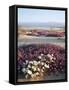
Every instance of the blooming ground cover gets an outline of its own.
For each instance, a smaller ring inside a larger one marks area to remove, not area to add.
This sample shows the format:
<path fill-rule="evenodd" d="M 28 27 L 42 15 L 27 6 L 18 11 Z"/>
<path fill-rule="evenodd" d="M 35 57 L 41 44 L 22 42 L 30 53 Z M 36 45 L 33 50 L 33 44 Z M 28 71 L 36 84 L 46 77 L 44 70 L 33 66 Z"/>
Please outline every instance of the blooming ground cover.
<path fill-rule="evenodd" d="M 65 71 L 65 50 L 64 48 L 57 45 L 51 44 L 32 44 L 28 45 L 24 45 L 18 48 L 18 53 L 17 68 L 18 74 L 20 74 L 20 72 L 23 76 L 22 80 L 23 79 L 32 79 L 30 78 L 37 80 L 37 78 L 39 78 L 46 77 L 47 73 L 49 75 L 52 73 L 57 75 L 59 73 L 64 73 Z"/>

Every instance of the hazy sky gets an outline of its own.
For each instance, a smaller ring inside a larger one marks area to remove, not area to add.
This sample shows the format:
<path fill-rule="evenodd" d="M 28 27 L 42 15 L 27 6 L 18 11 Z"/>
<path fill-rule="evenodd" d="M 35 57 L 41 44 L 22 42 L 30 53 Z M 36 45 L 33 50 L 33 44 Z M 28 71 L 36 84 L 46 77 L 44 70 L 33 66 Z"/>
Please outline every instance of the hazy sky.
<path fill-rule="evenodd" d="M 18 8 L 18 24 L 29 23 L 43 23 L 52 22 L 61 23 L 65 23 L 65 11 L 60 11 L 62 10 L 58 11 L 60 10 L 48 10 L 44 9 L 46 10 L 34 9 L 29 9 L 25 8 L 27 9 L 23 8 Z"/>

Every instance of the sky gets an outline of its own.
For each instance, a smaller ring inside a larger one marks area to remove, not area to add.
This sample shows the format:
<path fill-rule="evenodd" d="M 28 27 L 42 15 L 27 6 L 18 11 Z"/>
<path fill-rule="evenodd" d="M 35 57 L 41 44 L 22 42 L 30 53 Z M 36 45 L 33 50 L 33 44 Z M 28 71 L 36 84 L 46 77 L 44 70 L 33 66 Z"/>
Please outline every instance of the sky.
<path fill-rule="evenodd" d="M 51 22 L 61 23 L 65 23 L 65 11 L 57 10 L 48 10 L 44 9 L 46 10 L 42 9 L 43 10 L 39 9 L 34 9 L 22 8 L 18 8 L 18 24 L 29 23 L 50 23 L 48 22 L 52 23 Z"/>

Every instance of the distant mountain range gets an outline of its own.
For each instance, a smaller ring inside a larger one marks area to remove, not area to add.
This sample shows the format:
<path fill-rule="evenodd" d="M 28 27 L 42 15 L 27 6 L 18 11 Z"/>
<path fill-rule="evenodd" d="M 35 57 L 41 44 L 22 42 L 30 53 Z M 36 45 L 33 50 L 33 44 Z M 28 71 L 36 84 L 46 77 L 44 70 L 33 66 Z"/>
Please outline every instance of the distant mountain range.
<path fill-rule="evenodd" d="M 50 28 L 64 28 L 65 27 L 64 23 L 60 23 L 51 22 L 47 23 L 25 23 L 17 25 L 20 27 L 24 27 L 22 26 L 27 27 L 37 27 Z"/>

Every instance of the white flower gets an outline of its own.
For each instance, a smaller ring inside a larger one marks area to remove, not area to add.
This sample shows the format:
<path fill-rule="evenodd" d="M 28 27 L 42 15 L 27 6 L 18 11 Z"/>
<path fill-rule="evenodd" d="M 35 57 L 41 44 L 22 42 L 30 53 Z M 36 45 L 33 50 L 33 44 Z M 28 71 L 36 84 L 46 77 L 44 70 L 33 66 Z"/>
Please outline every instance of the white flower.
<path fill-rule="evenodd" d="M 26 72 L 26 68 L 24 68 L 23 67 L 22 72 Z"/>
<path fill-rule="evenodd" d="M 44 65 L 43 61 L 42 63 L 41 61 L 41 65 Z"/>
<path fill-rule="evenodd" d="M 36 67 L 34 66 L 32 66 L 33 71 L 36 71 Z"/>
<path fill-rule="evenodd" d="M 29 70 L 26 72 L 30 75 L 33 73 L 31 72 L 33 71 Z"/>
<path fill-rule="evenodd" d="M 38 61 L 38 64 L 40 64 L 40 61 Z"/>
<path fill-rule="evenodd" d="M 41 54 L 42 57 L 44 54 Z"/>
<path fill-rule="evenodd" d="M 37 57 L 40 59 L 42 59 L 42 57 L 40 56 Z"/>
<path fill-rule="evenodd" d="M 40 71 L 40 68 L 38 68 L 38 71 Z"/>
<path fill-rule="evenodd" d="M 42 67 L 43 71 L 45 68 L 46 67 Z"/>
<path fill-rule="evenodd" d="M 31 66 L 32 65 L 28 64 L 28 68 L 31 68 Z"/>
<path fill-rule="evenodd" d="M 55 56 L 53 59 L 56 60 Z"/>
<path fill-rule="evenodd" d="M 29 61 L 30 64 L 33 64 L 33 61 Z"/>
<path fill-rule="evenodd" d="M 35 71 L 36 71 L 36 68 L 32 69 Z"/>
<path fill-rule="evenodd" d="M 54 59 L 52 58 L 54 57 L 49 54 L 46 55 L 50 58 L 50 60 Z"/>
<path fill-rule="evenodd" d="M 47 68 L 49 68 L 49 65 L 45 64 L 44 66 Z"/>
<path fill-rule="evenodd" d="M 26 60 L 26 64 L 28 64 L 28 60 Z"/>
<path fill-rule="evenodd" d="M 53 54 L 50 56 L 55 56 Z"/>
<path fill-rule="evenodd" d="M 37 65 L 39 63 L 37 61 L 33 61 L 34 65 Z"/>

